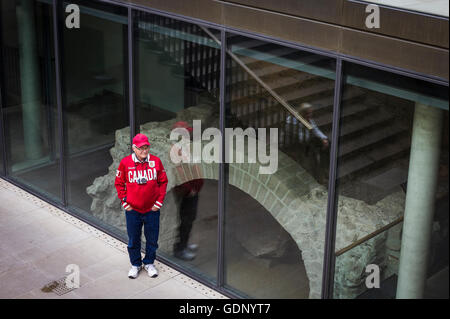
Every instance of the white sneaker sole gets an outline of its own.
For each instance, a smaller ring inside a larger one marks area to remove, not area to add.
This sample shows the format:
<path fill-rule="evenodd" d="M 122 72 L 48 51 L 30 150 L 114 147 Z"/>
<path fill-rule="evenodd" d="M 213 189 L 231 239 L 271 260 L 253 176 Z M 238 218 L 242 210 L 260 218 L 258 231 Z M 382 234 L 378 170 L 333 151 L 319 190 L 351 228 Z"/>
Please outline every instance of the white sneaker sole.
<path fill-rule="evenodd" d="M 152 278 L 156 278 L 159 274 L 160 273 L 156 273 L 152 275 L 149 273 L 148 273 L 147 269 L 144 268 L 145 271 L 147 271 L 148 276 Z"/>
<path fill-rule="evenodd" d="M 134 276 L 128 275 L 129 280 L 130 279 L 136 279 L 138 277 L 139 273 L 141 270 L 142 269 L 139 269 L 136 275 L 137 276 L 132 277 Z"/>

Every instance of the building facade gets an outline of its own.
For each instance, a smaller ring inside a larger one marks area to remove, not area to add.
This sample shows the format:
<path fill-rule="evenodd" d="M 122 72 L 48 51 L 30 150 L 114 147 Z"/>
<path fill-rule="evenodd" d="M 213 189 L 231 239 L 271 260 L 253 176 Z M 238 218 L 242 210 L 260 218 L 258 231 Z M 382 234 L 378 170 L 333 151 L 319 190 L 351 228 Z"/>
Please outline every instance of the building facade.
<path fill-rule="evenodd" d="M 162 159 L 169 179 L 168 192 L 162 209 L 158 259 L 233 298 L 423 298 L 427 279 L 448 268 L 448 13 L 421 12 L 362 1 L 334 0 L 281 1 L 147 0 L 115 1 L 1 0 L 0 53 L 1 133 L 0 175 L 8 180 L 123 241 L 127 241 L 124 215 L 113 184 L 119 160 L 131 152 L 131 137 L 140 132 L 150 137 L 151 152 Z M 194 128 L 185 140 L 173 132 L 179 126 Z M 174 160 L 174 144 L 184 146 L 181 163 Z"/>

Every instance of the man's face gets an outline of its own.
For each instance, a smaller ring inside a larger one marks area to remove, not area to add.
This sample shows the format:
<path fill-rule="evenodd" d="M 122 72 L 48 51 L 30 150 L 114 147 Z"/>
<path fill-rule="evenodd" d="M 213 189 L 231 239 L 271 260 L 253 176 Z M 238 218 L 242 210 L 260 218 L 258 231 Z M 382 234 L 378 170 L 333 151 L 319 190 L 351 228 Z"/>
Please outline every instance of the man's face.
<path fill-rule="evenodd" d="M 133 146 L 133 150 L 138 158 L 139 160 L 143 161 L 148 156 L 149 152 L 149 145 L 144 145 L 139 148 L 135 146 Z"/>
<path fill-rule="evenodd" d="M 313 110 L 311 109 L 307 109 L 302 111 L 301 108 L 302 107 L 299 107 L 296 109 L 299 114 L 304 118 L 309 121 L 310 121 L 313 115 Z"/>

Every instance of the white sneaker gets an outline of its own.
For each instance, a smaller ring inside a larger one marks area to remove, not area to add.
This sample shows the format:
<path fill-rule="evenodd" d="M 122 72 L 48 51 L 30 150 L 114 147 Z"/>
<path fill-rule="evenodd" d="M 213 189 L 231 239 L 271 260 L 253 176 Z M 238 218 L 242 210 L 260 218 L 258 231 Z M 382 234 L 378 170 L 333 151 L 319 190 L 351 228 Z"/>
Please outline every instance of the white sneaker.
<path fill-rule="evenodd" d="M 184 260 L 189 261 L 193 260 L 196 256 L 196 254 L 190 250 L 186 248 L 181 251 L 176 251 L 174 254 L 175 257 Z"/>
<path fill-rule="evenodd" d="M 144 269 L 147 271 L 149 276 L 153 278 L 157 277 L 158 275 L 158 271 L 154 265 L 152 264 L 148 264 L 144 266 Z"/>
<path fill-rule="evenodd" d="M 137 278 L 138 274 L 141 269 L 141 267 L 134 266 L 133 265 L 129 271 L 128 276 L 130 279 L 134 279 Z"/>
<path fill-rule="evenodd" d="M 193 252 L 196 252 L 198 249 L 199 245 L 197 244 L 188 244 L 187 247 L 187 249 Z"/>

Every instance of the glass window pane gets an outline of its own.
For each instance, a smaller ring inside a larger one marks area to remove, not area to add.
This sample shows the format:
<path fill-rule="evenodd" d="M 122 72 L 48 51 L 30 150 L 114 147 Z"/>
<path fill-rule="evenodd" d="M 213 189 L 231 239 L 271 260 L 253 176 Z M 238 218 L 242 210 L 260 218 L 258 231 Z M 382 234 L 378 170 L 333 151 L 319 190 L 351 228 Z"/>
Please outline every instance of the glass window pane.
<path fill-rule="evenodd" d="M 5 152 L 4 149 L 4 142 L 3 138 L 0 137 L 0 174 L 1 176 L 5 176 L 4 161 Z M 0 128 L 3 132 L 3 116 L 1 116 L 0 119 Z M 1 91 L 0 93 L 0 99 L 1 97 Z M 1 134 L 3 134 L 2 132 Z"/>
<path fill-rule="evenodd" d="M 7 172 L 14 178 L 39 192 L 43 193 L 56 200 L 60 200 L 60 192 L 61 186 L 59 169 L 60 165 L 59 156 L 59 143 L 55 94 L 53 32 L 52 7 L 46 3 L 30 0 L 22 1 L 1 1 L 2 44 L 4 97 L 3 112 L 8 163 Z"/>
<path fill-rule="evenodd" d="M 3 159 L 4 153 L 3 143 L 0 143 L 0 175 L 4 176 L 5 175 L 4 168 L 4 163 Z M 1 129 L 1 125 L 0 127 Z"/>
<path fill-rule="evenodd" d="M 416 206 L 411 199 L 422 197 L 421 204 L 426 200 L 425 195 L 430 192 L 429 204 L 421 206 L 419 216 L 429 216 L 429 225 L 418 220 L 408 224 L 420 229 L 420 242 L 430 241 L 430 256 L 428 260 L 428 271 L 425 280 L 435 274 L 448 264 L 448 212 L 448 88 L 401 76 L 349 63 L 344 65 L 345 79 L 341 112 L 338 163 L 338 212 L 334 298 L 394 298 L 396 294 L 400 258 L 403 250 L 402 235 L 405 231 L 406 203 L 410 199 L 409 214 L 415 215 Z M 379 274 L 380 289 L 368 289 L 366 279 L 369 274 L 366 269 L 369 265 L 375 265 Z M 418 144 L 414 147 L 414 134 Z M 411 262 L 407 255 L 403 261 Z M 421 163 L 423 156 L 428 160 Z M 434 143 L 434 148 L 427 149 Z M 352 92 L 354 97 L 348 98 Z"/>
<path fill-rule="evenodd" d="M 220 38 L 220 33 L 200 26 L 160 16 L 139 12 L 136 18 L 137 28 L 135 48 L 136 52 L 135 68 L 136 84 L 136 120 L 139 131 L 147 135 L 151 143 L 150 152 L 161 159 L 169 179 L 166 198 L 161 211 L 161 224 L 158 253 L 171 261 L 180 265 L 215 283 L 217 272 L 218 163 L 206 162 L 205 159 L 194 160 L 196 144 L 201 151 L 207 141 L 202 136 L 206 130 L 218 132 L 219 126 L 219 115 L 220 45 L 215 39 Z M 171 132 L 177 128 L 186 133 L 186 138 L 182 141 L 177 133 L 171 139 Z M 182 156 L 183 162 L 178 162 L 170 157 L 171 150 Z M 181 146 L 190 144 L 186 149 Z"/>
<path fill-rule="evenodd" d="M 333 108 L 335 63 L 333 59 L 302 51 L 240 36 L 230 34 L 227 38 L 227 96 L 226 121 L 228 144 L 225 155 L 229 163 L 226 194 L 225 240 L 226 286 L 245 296 L 260 298 L 320 298 L 321 288 L 327 202 L 329 155 Z"/>
<path fill-rule="evenodd" d="M 80 13 L 80 28 L 63 27 L 63 50 L 62 54 L 64 85 L 63 93 L 64 99 L 63 111 L 65 123 L 67 162 L 68 204 L 81 215 L 117 232 L 125 236 L 125 220 L 114 185 L 115 174 L 117 167 L 113 167 L 114 160 L 121 161 L 115 155 L 121 147 L 129 150 L 130 135 L 127 90 L 128 63 L 127 54 L 127 38 L 128 22 L 127 9 L 103 4 L 94 4 L 89 1 L 77 1 Z M 69 4 L 64 2 L 63 10 Z"/>

